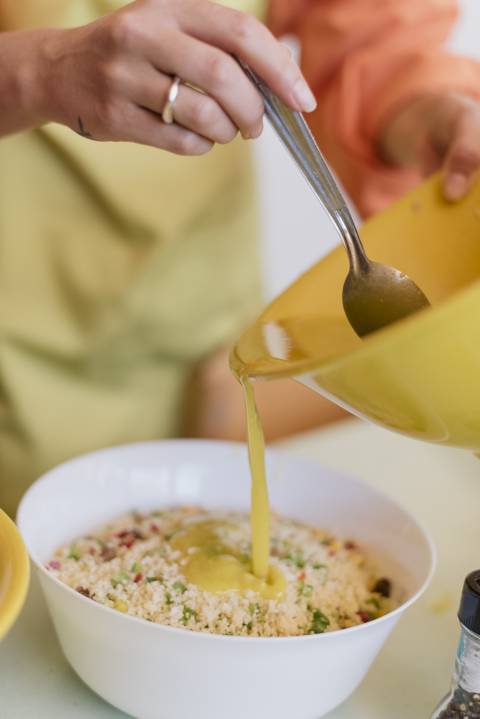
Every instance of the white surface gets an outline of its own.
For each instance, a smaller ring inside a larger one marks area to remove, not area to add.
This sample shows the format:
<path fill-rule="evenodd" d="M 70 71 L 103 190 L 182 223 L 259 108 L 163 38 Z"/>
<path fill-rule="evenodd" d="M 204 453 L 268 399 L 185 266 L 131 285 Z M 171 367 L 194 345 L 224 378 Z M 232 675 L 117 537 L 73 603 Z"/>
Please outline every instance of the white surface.
<path fill-rule="evenodd" d="M 262 253 L 264 272 L 265 293 L 269 299 L 276 295 L 295 279 L 298 275 L 321 257 L 338 242 L 336 234 L 314 196 L 306 187 L 305 183 L 268 125 L 261 139 L 255 143 L 263 227 Z M 480 0 L 460 0 L 461 17 L 449 41 L 449 46 L 456 52 L 480 58 Z"/>
<path fill-rule="evenodd" d="M 27 492 L 19 511 L 18 524 L 37 569 L 62 647 L 76 673 L 101 696 L 139 719 L 266 719 L 306 719 L 323 716 L 344 701 L 359 684 L 401 615 L 419 596 L 432 572 L 432 554 L 428 540 L 413 518 L 385 496 L 372 490 L 369 486 L 320 467 L 319 463 L 271 450 L 268 455 L 268 473 L 272 505 L 276 511 L 327 528 L 344 537 L 353 537 L 375 557 L 381 575 L 392 577 L 399 608 L 375 622 L 331 634 L 283 639 L 229 638 L 182 631 L 144 622 L 93 603 L 59 582 L 44 567 L 57 547 L 133 508 L 144 511 L 187 503 L 209 507 L 248 510 L 250 486 L 246 447 L 234 444 L 182 440 L 117 448 L 82 457 L 50 472 Z M 188 677 L 188 691 L 181 690 Z"/>
<path fill-rule="evenodd" d="M 477 459 L 466 453 L 415 442 L 370 425 L 352 420 L 323 432 L 316 432 L 286 443 L 291 451 L 316 458 L 326 464 L 362 478 L 373 486 L 382 489 L 412 511 L 431 533 L 439 551 L 439 564 L 431 589 L 402 620 L 363 683 L 351 699 L 330 715 L 328 719 L 427 719 L 434 705 L 448 686 L 458 632 L 456 618 L 457 603 L 464 576 L 480 565 L 478 517 L 480 494 L 480 465 Z M 26 607 L 13 631 L 0 646 L 0 716 L 10 719 L 48 719 L 55 716 L 71 719 L 119 719 L 124 716 L 97 698 L 76 679 L 61 655 L 35 581 Z M 277 719 L 270 714 L 263 719 Z"/>

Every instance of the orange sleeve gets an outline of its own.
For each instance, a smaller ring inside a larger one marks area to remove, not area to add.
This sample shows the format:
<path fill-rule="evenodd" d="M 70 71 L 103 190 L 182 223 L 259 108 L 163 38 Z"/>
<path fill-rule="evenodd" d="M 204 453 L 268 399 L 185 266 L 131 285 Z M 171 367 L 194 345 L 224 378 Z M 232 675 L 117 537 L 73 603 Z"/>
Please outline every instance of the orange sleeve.
<path fill-rule="evenodd" d="M 419 94 L 455 90 L 480 97 L 480 64 L 472 60 L 451 55 L 441 48 L 457 17 L 457 0 L 272 0 L 270 14 L 270 26 L 276 34 L 295 33 L 301 41 L 303 70 L 319 101 L 319 108 L 309 118 L 310 125 L 327 158 L 362 214 L 368 215 L 380 210 L 419 181 L 418 172 L 393 168 L 381 162 L 375 150 L 378 137 L 387 120 L 398 109 Z"/>

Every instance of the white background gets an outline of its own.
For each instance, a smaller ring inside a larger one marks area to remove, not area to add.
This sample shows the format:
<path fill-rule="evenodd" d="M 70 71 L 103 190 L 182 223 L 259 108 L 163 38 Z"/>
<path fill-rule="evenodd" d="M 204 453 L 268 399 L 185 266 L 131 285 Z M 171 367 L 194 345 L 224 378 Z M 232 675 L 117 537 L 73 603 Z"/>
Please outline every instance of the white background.
<path fill-rule="evenodd" d="M 271 129 L 267 127 L 261 139 L 255 143 L 262 214 L 263 232 L 262 257 L 264 272 L 266 298 L 274 296 L 292 281 L 297 275 L 313 263 L 337 242 L 337 237 L 322 209 L 278 141 L 273 135 Z M 448 45 L 456 52 L 480 58 L 480 0 L 461 0 L 462 15 Z"/>

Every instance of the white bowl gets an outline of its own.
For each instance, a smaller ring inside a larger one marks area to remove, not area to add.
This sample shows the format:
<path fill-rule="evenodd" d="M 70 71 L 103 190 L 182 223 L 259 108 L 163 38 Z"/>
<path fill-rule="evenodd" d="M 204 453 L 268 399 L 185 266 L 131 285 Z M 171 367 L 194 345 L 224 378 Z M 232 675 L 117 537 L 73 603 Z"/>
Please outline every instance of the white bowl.
<path fill-rule="evenodd" d="M 213 508 L 249 509 L 249 477 L 245 446 L 237 444 L 180 440 L 132 445 L 105 450 L 63 464 L 37 481 L 22 499 L 17 521 L 36 568 L 62 648 L 70 664 L 87 685 L 109 702 L 138 719 L 304 719 L 318 719 L 344 701 L 359 684 L 401 615 L 424 591 L 433 570 L 434 554 L 430 540 L 412 517 L 391 500 L 362 483 L 322 468 L 315 462 L 274 451 L 268 452 L 268 473 L 273 508 L 283 514 L 325 527 L 359 542 L 376 556 L 382 572 L 393 578 L 401 606 L 388 615 L 364 625 L 321 635 L 284 638 L 225 637 L 170 628 L 140 620 L 101 606 L 60 583 L 43 567 L 57 547 L 128 509 L 144 510 L 190 502 Z"/>

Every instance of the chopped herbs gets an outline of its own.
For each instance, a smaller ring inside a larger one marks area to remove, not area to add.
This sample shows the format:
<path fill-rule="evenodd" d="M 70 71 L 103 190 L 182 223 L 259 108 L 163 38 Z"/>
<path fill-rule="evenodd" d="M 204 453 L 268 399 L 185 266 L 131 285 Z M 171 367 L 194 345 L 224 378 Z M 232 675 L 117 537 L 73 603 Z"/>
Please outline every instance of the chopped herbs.
<path fill-rule="evenodd" d="M 302 552 L 298 550 L 288 555 L 287 559 L 291 561 L 295 564 L 295 566 L 301 569 L 305 568 L 306 562 L 306 561 Z"/>
<path fill-rule="evenodd" d="M 187 589 L 186 585 L 182 582 L 181 581 L 177 581 L 173 583 L 173 589 L 174 589 L 181 594 L 186 593 Z"/>
<path fill-rule="evenodd" d="M 310 630 L 310 634 L 317 634 L 324 633 L 329 626 L 330 625 L 330 621 L 320 610 L 316 609 L 313 613 L 311 626 Z"/>
<path fill-rule="evenodd" d="M 196 611 L 191 608 L 187 606 L 184 606 L 183 609 L 182 621 L 185 626 L 188 622 L 189 622 L 191 618 L 197 619 L 197 615 Z"/>
<path fill-rule="evenodd" d="M 311 597 L 313 593 L 313 586 L 309 584 L 307 584 L 303 581 L 302 580 L 299 584 L 299 592 L 300 596 L 307 597 Z"/>
<path fill-rule="evenodd" d="M 119 584 L 123 584 L 129 581 L 129 577 L 127 573 L 123 571 L 121 571 L 111 578 L 111 584 L 113 588 L 116 588 Z"/>

